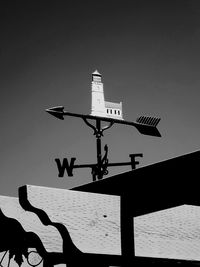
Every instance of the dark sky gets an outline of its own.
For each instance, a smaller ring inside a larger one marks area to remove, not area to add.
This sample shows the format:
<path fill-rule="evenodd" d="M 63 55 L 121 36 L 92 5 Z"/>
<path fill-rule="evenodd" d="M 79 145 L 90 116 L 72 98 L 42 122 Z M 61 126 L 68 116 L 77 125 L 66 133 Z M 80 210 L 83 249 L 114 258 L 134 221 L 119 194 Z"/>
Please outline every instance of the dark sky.
<path fill-rule="evenodd" d="M 18 187 L 25 184 L 64 188 L 68 188 L 91 181 L 90 170 L 75 170 L 73 178 L 59 178 L 54 158 L 76 157 L 79 164 L 96 162 L 95 139 L 91 130 L 80 119 L 68 117 L 63 121 L 58 120 L 46 113 L 44 109 L 62 104 L 68 111 L 90 114 L 91 98 L 91 74 L 96 68 L 103 76 L 105 97 L 107 101 L 123 102 L 124 119 L 134 121 L 139 115 L 148 115 L 162 117 L 158 126 L 163 138 L 150 137 L 139 134 L 135 128 L 114 125 L 105 135 L 102 142 L 109 144 L 109 162 L 128 161 L 130 153 L 144 153 L 140 166 L 143 166 L 194 151 L 199 149 L 200 123 L 199 119 L 200 109 L 200 0 L 137 1 L 23 1 L 19 0 L 1 2 L 0 30 L 0 108 L 1 133 L 0 146 L 0 195 L 16 196 Z M 117 168 L 110 171 L 109 175 L 125 171 L 130 168 Z"/>

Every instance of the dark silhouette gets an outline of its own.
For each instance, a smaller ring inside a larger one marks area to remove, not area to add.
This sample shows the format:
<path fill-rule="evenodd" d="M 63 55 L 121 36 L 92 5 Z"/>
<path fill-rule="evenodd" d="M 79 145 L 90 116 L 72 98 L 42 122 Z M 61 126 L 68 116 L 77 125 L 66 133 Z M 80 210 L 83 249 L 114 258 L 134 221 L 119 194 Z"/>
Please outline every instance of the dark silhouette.
<path fill-rule="evenodd" d="M 56 106 L 58 107 L 53 107 L 45 110 L 50 114 L 54 116 L 59 119 L 64 120 L 64 116 L 69 116 L 81 118 L 86 124 L 88 126 L 94 130 L 94 134 L 96 138 L 97 158 L 97 164 L 92 164 L 74 165 L 76 158 L 71 158 L 70 164 L 67 158 L 64 158 L 62 164 L 60 159 L 58 158 L 55 159 L 57 166 L 59 174 L 58 175 L 59 177 L 63 177 L 66 171 L 69 177 L 73 176 L 73 169 L 78 168 L 91 168 L 93 181 L 99 180 L 103 179 L 104 176 L 108 174 L 108 167 L 122 166 L 126 166 L 131 165 L 133 170 L 138 163 L 132 155 L 131 162 L 111 163 L 108 162 L 107 153 L 108 155 L 108 148 L 107 144 L 104 148 L 105 152 L 105 155 L 102 159 L 101 150 L 101 137 L 103 137 L 104 131 L 109 129 L 115 124 L 121 124 L 125 125 L 134 126 L 141 134 L 153 136 L 157 137 L 161 137 L 161 135 L 157 128 L 156 128 L 161 118 L 155 118 L 151 117 L 141 116 L 134 122 L 126 121 L 121 118 L 114 116 L 114 118 L 106 115 L 104 117 L 96 115 L 87 115 L 68 112 L 64 111 L 64 106 Z M 102 123 L 107 123 L 107 126 L 102 127 Z M 93 121 L 97 125 L 95 125 L 88 121 Z M 135 154 L 140 156 L 141 154 Z"/>
<path fill-rule="evenodd" d="M 28 211 L 33 212 L 37 215 L 43 224 L 47 226 L 50 225 L 55 227 L 61 235 L 63 243 L 63 253 L 46 253 L 44 260 L 44 267 L 51 267 L 57 264 L 63 264 L 61 263 L 67 264 L 67 267 L 77 267 L 81 265 L 89 267 L 108 267 L 109 265 L 105 263 L 105 257 L 98 256 L 81 252 L 74 244 L 67 229 L 63 224 L 51 221 L 46 213 L 41 209 L 36 208 L 31 205 L 27 198 L 27 194 L 26 187 L 19 187 L 19 201 L 21 205 L 24 209 Z"/>
<path fill-rule="evenodd" d="M 1 264 L 7 252 L 9 251 L 9 255 L 8 266 L 10 265 L 10 261 L 13 256 L 15 258 L 14 259 L 20 267 L 23 261 L 23 254 L 27 259 L 29 254 L 28 252 L 28 248 L 36 248 L 38 253 L 42 258 L 46 257 L 46 253 L 47 253 L 40 239 L 35 233 L 31 232 L 26 232 L 18 221 L 12 218 L 9 218 L 5 216 L 1 209 L 0 210 L 0 252 L 6 251 L 2 258 L 0 262 L 0 264 Z"/>

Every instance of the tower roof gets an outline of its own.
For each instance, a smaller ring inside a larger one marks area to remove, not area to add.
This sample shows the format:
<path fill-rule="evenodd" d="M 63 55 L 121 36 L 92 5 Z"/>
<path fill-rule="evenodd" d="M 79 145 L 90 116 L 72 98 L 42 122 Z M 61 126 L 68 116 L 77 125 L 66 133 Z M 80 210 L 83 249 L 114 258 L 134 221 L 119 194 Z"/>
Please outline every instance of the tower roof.
<path fill-rule="evenodd" d="M 108 108 L 113 108 L 122 109 L 122 103 L 120 102 L 121 103 L 117 103 L 105 101 L 105 107 Z"/>
<path fill-rule="evenodd" d="M 101 76 L 101 75 L 96 69 L 92 74 L 92 75 L 96 75 Z"/>

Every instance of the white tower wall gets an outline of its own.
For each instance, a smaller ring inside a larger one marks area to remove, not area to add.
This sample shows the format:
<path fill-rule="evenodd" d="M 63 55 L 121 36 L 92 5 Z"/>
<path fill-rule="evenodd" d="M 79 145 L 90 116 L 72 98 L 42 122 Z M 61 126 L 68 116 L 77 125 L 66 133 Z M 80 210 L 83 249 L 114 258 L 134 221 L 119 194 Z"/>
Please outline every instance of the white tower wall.
<path fill-rule="evenodd" d="M 104 117 L 106 116 L 106 112 L 104 95 L 103 84 L 101 80 L 101 74 L 96 71 L 92 74 L 92 86 L 91 84 L 92 90 L 92 100 L 91 115 L 96 116 L 100 116 Z"/>

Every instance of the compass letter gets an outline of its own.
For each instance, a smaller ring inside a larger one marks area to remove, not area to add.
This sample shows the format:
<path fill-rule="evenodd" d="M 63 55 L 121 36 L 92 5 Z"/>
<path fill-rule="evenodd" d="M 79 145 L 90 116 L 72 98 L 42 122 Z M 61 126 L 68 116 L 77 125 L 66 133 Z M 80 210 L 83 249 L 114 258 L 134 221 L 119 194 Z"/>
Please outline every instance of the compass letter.
<path fill-rule="evenodd" d="M 129 157 L 131 158 L 131 162 L 132 170 L 136 169 L 136 165 L 140 164 L 139 163 L 139 161 L 136 161 L 136 157 L 143 157 L 143 154 L 141 153 L 137 154 L 130 154 Z"/>
<path fill-rule="evenodd" d="M 56 161 L 59 173 L 59 175 L 57 176 L 62 177 L 64 176 L 65 169 L 66 169 L 68 176 L 72 177 L 73 175 L 74 161 L 75 163 L 76 158 L 71 158 L 70 165 L 67 159 L 68 158 L 64 158 L 63 161 L 62 165 L 60 159 L 56 158 L 55 161 Z"/>

